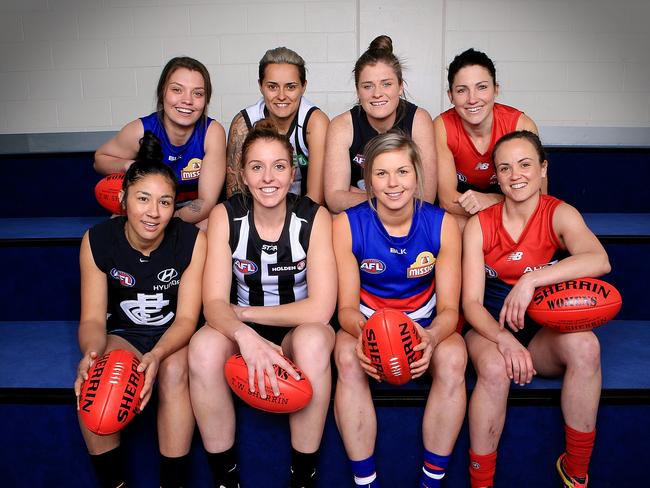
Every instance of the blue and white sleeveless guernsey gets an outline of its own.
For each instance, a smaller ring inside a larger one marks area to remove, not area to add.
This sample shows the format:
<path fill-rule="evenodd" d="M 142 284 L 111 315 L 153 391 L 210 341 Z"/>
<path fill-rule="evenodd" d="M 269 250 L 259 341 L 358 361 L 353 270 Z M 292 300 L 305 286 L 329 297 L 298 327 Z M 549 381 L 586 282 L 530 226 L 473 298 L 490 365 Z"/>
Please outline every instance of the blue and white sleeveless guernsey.
<path fill-rule="evenodd" d="M 149 130 L 161 140 L 163 153 L 163 162 L 172 168 L 176 174 L 179 186 L 176 201 L 180 203 L 191 200 L 196 199 L 198 194 L 198 183 L 202 162 L 205 155 L 204 147 L 206 132 L 213 119 L 207 117 L 199 119 L 194 127 L 193 133 L 185 144 L 181 146 L 176 146 L 171 143 L 158 114 L 155 112 L 141 119 L 145 131 Z"/>
<path fill-rule="evenodd" d="M 435 262 L 440 249 L 440 239 L 442 222 L 445 212 L 437 206 L 424 202 L 420 205 L 416 203 L 411 227 L 407 236 L 395 237 L 389 235 L 376 213 L 366 201 L 345 211 L 350 224 L 352 240 L 352 250 L 359 265 L 360 285 L 360 311 L 367 318 L 380 308 L 391 308 L 400 310 L 424 327 L 428 326 L 436 315 L 435 274 Z"/>
<path fill-rule="evenodd" d="M 287 135 L 294 149 L 293 157 L 294 159 L 294 165 L 297 169 L 294 180 L 290 188 L 290 192 L 299 195 L 306 195 L 307 191 L 307 180 L 309 151 L 307 141 L 307 128 L 310 117 L 319 108 L 302 96 L 297 114 L 293 119 L 287 132 Z M 248 107 L 240 112 L 244 119 L 250 131 L 255 123 L 264 118 L 268 117 L 268 112 L 262 97 L 257 103 Z"/>

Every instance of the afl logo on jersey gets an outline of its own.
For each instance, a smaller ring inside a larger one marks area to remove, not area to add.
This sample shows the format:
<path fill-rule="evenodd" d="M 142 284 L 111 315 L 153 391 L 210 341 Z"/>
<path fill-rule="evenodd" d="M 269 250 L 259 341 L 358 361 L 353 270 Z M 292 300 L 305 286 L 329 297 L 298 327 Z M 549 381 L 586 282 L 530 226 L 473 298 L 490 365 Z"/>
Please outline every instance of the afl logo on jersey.
<path fill-rule="evenodd" d="M 484 264 L 484 266 L 485 272 L 488 278 L 497 278 L 498 275 L 496 271 L 492 268 L 486 264 Z"/>
<path fill-rule="evenodd" d="M 353 162 L 357 164 L 362 167 L 364 167 L 365 159 L 364 155 L 362 154 L 358 154 L 353 158 Z"/>
<path fill-rule="evenodd" d="M 463 182 L 467 182 L 467 177 L 461 173 L 459 172 L 457 172 L 457 177 L 458 181 Z"/>
<path fill-rule="evenodd" d="M 129 287 L 133 287 L 135 284 L 135 278 L 130 274 L 112 267 L 110 273 L 111 277 L 119 281 L 122 286 Z"/>
<path fill-rule="evenodd" d="M 360 269 L 365 272 L 371 274 L 379 274 L 383 273 L 386 269 L 385 263 L 380 260 L 371 258 L 363 260 L 360 266 Z"/>
<path fill-rule="evenodd" d="M 198 158 L 192 158 L 188 163 L 181 171 L 181 180 L 184 181 L 190 180 L 194 180 L 199 178 L 202 160 Z"/>
<path fill-rule="evenodd" d="M 234 259 L 233 265 L 239 272 L 245 275 L 255 274 L 258 270 L 257 266 L 253 261 L 246 260 Z"/>
<path fill-rule="evenodd" d="M 424 251 L 419 253 L 414 263 L 411 264 L 407 270 L 407 278 L 419 278 L 423 276 L 427 275 L 432 272 L 436 261 L 436 259 L 432 253 L 428 251 Z"/>

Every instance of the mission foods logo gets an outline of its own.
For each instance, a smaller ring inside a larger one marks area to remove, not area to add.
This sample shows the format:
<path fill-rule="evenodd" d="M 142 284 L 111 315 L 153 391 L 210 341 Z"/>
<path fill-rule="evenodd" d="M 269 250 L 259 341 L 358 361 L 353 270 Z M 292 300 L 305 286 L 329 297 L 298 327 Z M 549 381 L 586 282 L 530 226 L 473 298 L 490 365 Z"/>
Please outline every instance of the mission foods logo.
<path fill-rule="evenodd" d="M 423 252 L 419 253 L 414 263 L 411 264 L 407 270 L 407 278 L 418 278 L 427 275 L 432 272 L 436 261 L 436 259 L 432 253 L 428 251 Z"/>

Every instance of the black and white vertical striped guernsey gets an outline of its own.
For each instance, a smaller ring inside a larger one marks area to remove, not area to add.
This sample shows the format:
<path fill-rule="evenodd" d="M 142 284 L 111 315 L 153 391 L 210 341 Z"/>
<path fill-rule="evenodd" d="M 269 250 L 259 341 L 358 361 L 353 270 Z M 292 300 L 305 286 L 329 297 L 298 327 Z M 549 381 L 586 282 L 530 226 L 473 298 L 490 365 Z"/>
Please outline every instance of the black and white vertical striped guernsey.
<path fill-rule="evenodd" d="M 231 303 L 243 306 L 254 306 L 277 305 L 296 302 L 307 297 L 307 284 L 306 280 L 307 254 L 313 222 L 319 205 L 306 197 L 299 197 L 293 194 L 287 194 L 287 211 L 283 228 L 279 240 L 275 242 L 269 242 L 261 239 L 254 225 L 252 200 L 237 194 L 224 203 L 229 217 L 233 277 L 231 291 Z"/>

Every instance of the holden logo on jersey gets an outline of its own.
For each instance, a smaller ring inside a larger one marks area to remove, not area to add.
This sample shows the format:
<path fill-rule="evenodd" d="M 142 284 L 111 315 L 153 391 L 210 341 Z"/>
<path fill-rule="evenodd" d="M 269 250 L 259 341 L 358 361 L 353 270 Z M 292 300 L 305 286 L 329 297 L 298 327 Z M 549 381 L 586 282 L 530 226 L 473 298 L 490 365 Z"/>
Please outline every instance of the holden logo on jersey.
<path fill-rule="evenodd" d="M 234 268 L 244 275 L 248 275 L 256 273 L 258 271 L 258 267 L 254 262 L 247 260 L 234 259 L 233 264 Z"/>
<path fill-rule="evenodd" d="M 432 272 L 436 261 L 436 259 L 432 253 L 428 251 L 424 251 L 419 253 L 414 263 L 411 264 L 407 270 L 407 278 L 418 278 L 426 275 Z"/>
<path fill-rule="evenodd" d="M 163 308 L 169 305 L 169 300 L 165 300 L 162 293 L 148 295 L 143 293 L 137 293 L 137 300 L 125 300 L 120 303 L 120 306 L 124 312 L 133 323 L 146 326 L 161 326 L 170 322 L 174 318 L 174 313 L 170 311 L 165 315 L 162 314 Z"/>
<path fill-rule="evenodd" d="M 528 273 L 537 270 L 543 269 L 547 267 L 555 265 L 558 261 L 559 260 L 553 260 L 553 261 L 539 265 L 532 266 L 528 266 L 524 269 L 523 273 Z"/>
<path fill-rule="evenodd" d="M 306 261 L 302 260 L 297 262 L 270 264 L 268 266 L 268 272 L 269 276 L 284 276 L 296 274 L 300 272 L 305 269 L 305 262 Z"/>
<path fill-rule="evenodd" d="M 485 272 L 488 278 L 497 278 L 498 274 L 497 274 L 496 270 L 495 270 L 486 264 L 484 264 L 484 266 Z"/>
<path fill-rule="evenodd" d="M 371 274 L 378 274 L 383 273 L 386 269 L 385 263 L 380 260 L 376 259 L 369 258 L 371 259 L 364 259 L 360 265 L 360 269 L 365 272 Z"/>
<path fill-rule="evenodd" d="M 202 162 L 202 160 L 198 158 L 192 158 L 188 163 L 181 171 L 181 180 L 185 181 L 189 180 L 193 180 L 199 178 Z"/>
<path fill-rule="evenodd" d="M 486 162 L 478 162 L 474 169 L 476 170 L 483 171 L 488 170 L 490 167 L 490 163 Z"/>
<path fill-rule="evenodd" d="M 129 287 L 133 287 L 135 284 L 135 278 L 130 274 L 112 267 L 110 271 L 110 276 L 115 279 L 119 281 L 122 286 Z"/>
<path fill-rule="evenodd" d="M 467 177 L 463 174 L 459 172 L 456 172 L 458 181 L 463 182 L 467 182 Z"/>
<path fill-rule="evenodd" d="M 517 252 L 513 252 L 507 257 L 507 261 L 520 261 L 522 258 L 524 253 L 523 252 L 515 251 Z"/>
<path fill-rule="evenodd" d="M 159 281 L 163 282 L 164 283 L 169 283 L 172 279 L 177 277 L 178 275 L 178 271 L 173 268 L 168 268 L 158 273 L 157 277 Z"/>
<path fill-rule="evenodd" d="M 353 162 L 363 167 L 365 162 L 365 158 L 363 154 L 358 154 L 353 158 Z"/>

